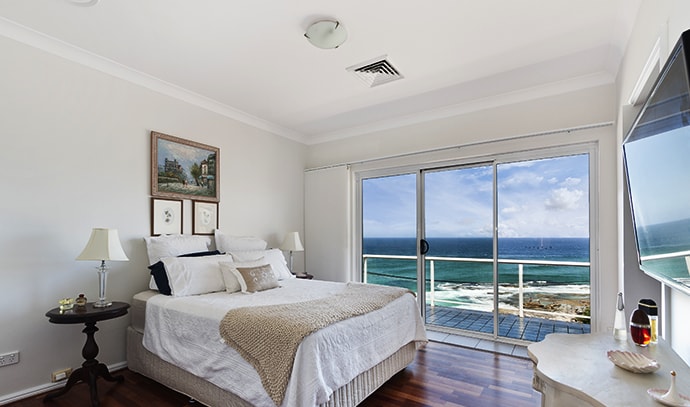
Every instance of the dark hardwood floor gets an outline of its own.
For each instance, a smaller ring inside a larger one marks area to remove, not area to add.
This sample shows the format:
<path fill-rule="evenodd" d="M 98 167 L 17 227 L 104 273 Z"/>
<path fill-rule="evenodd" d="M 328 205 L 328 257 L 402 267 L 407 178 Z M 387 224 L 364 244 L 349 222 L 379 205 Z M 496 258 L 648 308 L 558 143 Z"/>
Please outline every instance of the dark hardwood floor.
<path fill-rule="evenodd" d="M 409 407 L 432 406 L 482 406 L 535 407 L 540 405 L 541 395 L 531 388 L 532 362 L 525 359 L 434 342 L 430 342 L 427 346 L 419 351 L 415 361 L 404 370 L 396 375 L 362 403 L 362 407 L 395 406 Z M 102 407 L 180 407 L 185 406 L 204 407 L 197 403 L 191 403 L 187 397 L 138 374 L 125 369 L 116 373 L 125 375 L 125 383 L 114 383 L 98 380 L 98 389 Z M 79 383 L 65 395 L 44 403 L 42 395 L 11 403 L 8 407 L 85 407 L 90 405 L 88 386 Z"/>

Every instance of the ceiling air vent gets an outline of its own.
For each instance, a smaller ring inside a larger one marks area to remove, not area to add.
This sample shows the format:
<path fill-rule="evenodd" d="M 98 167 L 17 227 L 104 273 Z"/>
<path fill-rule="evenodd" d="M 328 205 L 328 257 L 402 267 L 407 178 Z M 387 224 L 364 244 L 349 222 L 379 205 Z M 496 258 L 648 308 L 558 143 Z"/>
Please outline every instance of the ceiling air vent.
<path fill-rule="evenodd" d="M 398 69 L 393 66 L 391 62 L 386 59 L 386 56 L 385 56 L 359 64 L 350 67 L 346 70 L 352 73 L 370 87 L 376 86 L 397 80 L 403 78 Z"/>

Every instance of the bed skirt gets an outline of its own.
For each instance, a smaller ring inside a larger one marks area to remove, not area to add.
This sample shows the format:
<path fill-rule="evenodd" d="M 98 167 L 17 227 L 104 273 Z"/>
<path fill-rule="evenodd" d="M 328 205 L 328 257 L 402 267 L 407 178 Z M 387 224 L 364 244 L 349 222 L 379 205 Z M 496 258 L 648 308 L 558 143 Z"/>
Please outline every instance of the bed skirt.
<path fill-rule="evenodd" d="M 129 326 L 127 330 L 127 360 L 129 369 L 152 379 L 172 389 L 188 396 L 208 406 L 219 407 L 251 407 L 251 404 L 232 393 L 218 387 L 213 384 L 159 358 L 144 348 L 142 344 L 144 334 Z M 352 381 L 335 391 L 328 402 L 320 405 L 324 407 L 353 407 L 361 402 L 395 374 L 402 370 L 414 360 L 417 348 L 415 342 L 410 342 L 395 353 L 369 370 L 355 377 Z"/>

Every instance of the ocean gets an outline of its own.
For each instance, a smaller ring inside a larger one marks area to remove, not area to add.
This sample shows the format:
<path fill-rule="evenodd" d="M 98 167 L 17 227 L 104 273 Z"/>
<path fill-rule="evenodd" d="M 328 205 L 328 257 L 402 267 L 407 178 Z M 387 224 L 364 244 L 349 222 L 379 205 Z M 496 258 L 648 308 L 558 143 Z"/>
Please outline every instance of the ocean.
<path fill-rule="evenodd" d="M 589 305 L 590 286 L 590 268 L 581 266 L 523 265 L 523 282 L 526 307 L 537 308 L 547 306 L 558 312 L 575 310 Z M 437 305 L 450 306 L 491 311 L 493 302 L 493 263 L 462 262 L 434 260 L 434 300 Z M 553 261 L 589 262 L 589 238 L 499 238 L 498 259 Z M 427 255 L 426 288 L 428 302 L 431 291 L 429 277 L 430 257 L 447 257 L 472 258 L 492 260 L 492 238 L 428 238 L 429 248 Z M 367 262 L 367 281 L 371 283 L 400 286 L 416 291 L 416 260 L 369 258 Z M 364 255 L 393 255 L 416 256 L 416 238 L 363 238 L 363 251 Z M 499 307 L 505 309 L 518 309 L 518 264 L 499 264 Z"/>
<path fill-rule="evenodd" d="M 690 250 L 690 219 L 682 219 L 682 220 L 652 225 L 645 227 L 638 226 L 636 236 L 638 240 L 640 255 L 645 256 L 682 252 Z M 688 265 L 684 256 L 672 258 L 651 260 L 643 260 L 642 265 L 645 270 L 660 274 L 665 277 L 673 279 L 686 279 L 690 276 L 688 273 Z"/>

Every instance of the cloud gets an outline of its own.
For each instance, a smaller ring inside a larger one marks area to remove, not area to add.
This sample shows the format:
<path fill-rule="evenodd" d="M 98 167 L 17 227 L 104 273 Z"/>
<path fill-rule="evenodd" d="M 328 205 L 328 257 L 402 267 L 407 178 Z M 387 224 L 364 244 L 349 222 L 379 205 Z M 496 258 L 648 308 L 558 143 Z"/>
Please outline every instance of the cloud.
<path fill-rule="evenodd" d="M 582 180 L 580 178 L 568 177 L 560 184 L 565 187 L 571 186 L 576 186 L 580 184 L 581 184 Z"/>
<path fill-rule="evenodd" d="M 546 199 L 545 203 L 544 203 L 547 210 L 568 210 L 578 208 L 578 203 L 583 195 L 583 191 L 579 190 L 573 190 L 566 188 L 558 188 L 551 191 L 550 197 Z"/>
<path fill-rule="evenodd" d="M 529 171 L 516 171 L 516 172 L 507 177 L 502 179 L 500 187 L 506 188 L 507 187 L 512 187 L 537 186 L 543 182 L 544 177 L 536 173 Z"/>
<path fill-rule="evenodd" d="M 517 213 L 522 210 L 521 209 L 521 208 L 514 206 L 510 206 L 512 207 L 505 207 L 501 209 L 501 213 L 504 214 L 508 214 Z"/>

